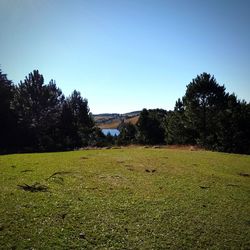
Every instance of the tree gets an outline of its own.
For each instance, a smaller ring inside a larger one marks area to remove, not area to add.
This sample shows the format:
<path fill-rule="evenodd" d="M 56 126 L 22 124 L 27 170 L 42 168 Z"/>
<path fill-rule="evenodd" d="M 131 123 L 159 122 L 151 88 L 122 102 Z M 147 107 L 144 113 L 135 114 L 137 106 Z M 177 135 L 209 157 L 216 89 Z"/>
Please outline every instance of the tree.
<path fill-rule="evenodd" d="M 87 146 L 89 142 L 92 137 L 92 133 L 94 132 L 94 122 L 88 106 L 88 100 L 82 98 L 80 92 L 75 90 L 70 97 L 66 99 L 63 105 L 61 120 L 61 127 L 63 136 L 65 139 L 64 144 L 69 148 L 76 148 L 84 146 Z"/>
<path fill-rule="evenodd" d="M 136 142 L 137 129 L 136 126 L 129 122 L 130 123 L 122 123 L 119 127 L 120 133 L 118 137 L 118 143 L 123 145 L 132 144 Z"/>
<path fill-rule="evenodd" d="M 250 104 L 243 101 L 238 100 L 236 96 L 233 94 L 227 96 L 227 104 L 226 109 L 222 112 L 220 112 L 220 118 L 218 124 L 219 129 L 217 132 L 218 142 L 216 146 L 216 150 L 228 152 L 241 153 L 245 153 L 250 154 L 250 140 L 249 142 L 250 134 Z"/>
<path fill-rule="evenodd" d="M 166 111 L 161 109 L 149 110 L 145 109 L 144 108 L 140 114 L 140 116 L 138 122 L 138 138 L 140 143 L 153 145 L 156 144 L 160 144 L 164 143 L 165 137 L 164 121 L 166 116 Z"/>
<path fill-rule="evenodd" d="M 194 137 L 195 139 L 195 132 L 194 130 L 187 127 L 187 119 L 186 119 L 184 107 L 183 102 L 179 98 L 176 102 L 175 106 L 174 111 L 169 111 L 167 114 L 166 119 L 166 123 L 165 127 L 166 131 L 166 143 L 169 144 L 178 144 L 182 145 L 187 144 L 195 144 Z"/>
<path fill-rule="evenodd" d="M 187 118 L 187 127 L 196 131 L 197 133 L 195 140 L 203 146 L 210 147 L 217 140 L 215 136 L 216 135 L 215 131 L 217 130 L 218 115 L 220 111 L 224 109 L 226 104 L 226 98 L 225 87 L 221 86 L 217 83 L 215 78 L 209 74 L 205 73 L 199 75 L 194 79 L 190 83 L 187 87 L 186 93 L 183 98 L 184 104 L 185 115 Z"/>
<path fill-rule="evenodd" d="M 103 133 L 101 129 L 97 127 L 93 127 L 93 130 L 91 134 L 90 133 L 90 138 L 88 144 L 90 145 L 88 146 L 95 147 L 103 147 L 108 145 L 107 138 Z"/>
<path fill-rule="evenodd" d="M 15 121 L 13 109 L 12 110 L 11 105 L 13 97 L 14 86 L 13 86 L 11 81 L 7 79 L 7 75 L 2 73 L 1 68 L 0 70 L 0 120 L 1 118 L 0 127 L 0 152 L 8 152 L 12 147 L 14 138 L 16 137 L 14 136 L 15 130 Z"/>
<path fill-rule="evenodd" d="M 26 148 L 26 150 L 47 151 L 56 150 L 59 133 L 58 128 L 60 118 L 62 102 L 64 98 L 60 89 L 56 85 L 52 79 L 47 86 L 44 83 L 44 79 L 37 69 L 35 70 L 27 76 L 23 82 L 21 81 L 19 85 L 16 87 L 15 91 L 13 104 L 18 118 L 19 138 L 21 143 L 18 147 Z"/>

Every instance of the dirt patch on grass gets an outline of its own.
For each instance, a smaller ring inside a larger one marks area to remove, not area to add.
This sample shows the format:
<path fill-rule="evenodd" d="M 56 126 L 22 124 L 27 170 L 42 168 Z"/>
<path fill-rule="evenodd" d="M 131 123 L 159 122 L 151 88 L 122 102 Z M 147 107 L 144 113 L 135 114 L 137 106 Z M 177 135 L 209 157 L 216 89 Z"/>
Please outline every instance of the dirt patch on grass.
<path fill-rule="evenodd" d="M 242 173 L 242 172 L 238 174 L 241 176 L 246 177 L 250 177 L 250 174 L 246 173 Z"/>
<path fill-rule="evenodd" d="M 128 169 L 126 170 L 133 171 L 134 171 L 134 167 L 131 165 L 127 164 L 124 166 Z"/>
<path fill-rule="evenodd" d="M 82 160 L 85 160 L 89 158 L 87 157 L 83 157 L 85 156 L 79 158 Z"/>
<path fill-rule="evenodd" d="M 35 171 L 33 170 L 28 169 L 20 171 L 22 173 L 31 172 Z"/>
<path fill-rule="evenodd" d="M 122 160 L 117 160 L 117 163 L 122 164 L 126 162 Z"/>
<path fill-rule="evenodd" d="M 168 146 L 164 146 L 168 149 L 172 149 L 183 150 L 198 151 L 203 151 L 204 149 L 198 146 L 188 145 L 166 145 Z"/>
<path fill-rule="evenodd" d="M 103 182 L 107 183 L 113 186 L 119 186 L 124 184 L 127 180 L 126 178 L 120 175 L 102 175 L 98 177 L 103 181 L 101 182 Z"/>

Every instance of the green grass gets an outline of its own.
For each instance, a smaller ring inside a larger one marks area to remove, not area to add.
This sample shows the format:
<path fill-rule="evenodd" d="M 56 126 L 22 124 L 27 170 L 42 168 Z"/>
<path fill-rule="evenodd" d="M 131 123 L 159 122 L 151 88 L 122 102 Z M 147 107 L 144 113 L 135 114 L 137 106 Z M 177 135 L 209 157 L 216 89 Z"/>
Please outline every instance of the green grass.
<path fill-rule="evenodd" d="M 250 156 L 228 154 L 200 151 L 193 151 L 173 149 L 163 149 L 141 148 L 132 148 L 92 150 L 58 153 L 30 154 L 24 154 L 0 156 L 0 188 L 1 192 L 0 205 L 0 249 L 169 249 L 250 249 L 250 177 L 240 174 L 250 174 Z M 32 185 L 36 183 L 49 187 L 47 192 L 32 192 L 23 190 L 19 185 Z"/>

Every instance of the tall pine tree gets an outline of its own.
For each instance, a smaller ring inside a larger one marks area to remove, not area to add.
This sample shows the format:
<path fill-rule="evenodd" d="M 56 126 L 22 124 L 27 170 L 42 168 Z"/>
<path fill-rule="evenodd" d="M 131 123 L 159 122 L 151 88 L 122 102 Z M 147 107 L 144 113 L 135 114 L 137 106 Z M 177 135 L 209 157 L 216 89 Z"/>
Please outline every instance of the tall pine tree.
<path fill-rule="evenodd" d="M 11 106 L 14 90 L 14 86 L 13 86 L 11 81 L 7 79 L 7 75 L 2 73 L 1 68 L 0 70 L 0 121 L 1 119 L 0 126 L 0 153 L 4 153 L 13 150 L 13 146 L 15 138 L 15 119 L 13 110 Z"/>
<path fill-rule="evenodd" d="M 60 89 L 58 88 L 52 79 L 49 84 L 45 85 L 43 76 L 39 72 L 38 70 L 35 70 L 27 76 L 23 82 L 21 81 L 15 90 L 14 100 L 13 104 L 18 118 L 19 135 L 20 143 L 19 147 L 32 151 L 47 151 L 56 150 L 59 132 L 58 131 L 58 127 L 60 120 L 62 101 L 64 98 Z"/>

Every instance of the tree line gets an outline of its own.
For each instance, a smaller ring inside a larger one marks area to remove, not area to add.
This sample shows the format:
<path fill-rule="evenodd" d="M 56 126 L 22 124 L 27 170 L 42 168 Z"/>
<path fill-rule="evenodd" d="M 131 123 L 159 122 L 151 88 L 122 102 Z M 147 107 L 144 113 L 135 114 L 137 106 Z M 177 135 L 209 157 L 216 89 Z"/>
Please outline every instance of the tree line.
<path fill-rule="evenodd" d="M 250 104 L 243 100 L 239 100 L 236 95 L 227 93 L 225 87 L 218 84 L 215 78 L 209 74 L 203 73 L 195 78 L 187 85 L 185 95 L 177 100 L 173 111 L 168 111 L 160 109 L 148 110 L 144 109 L 141 113 L 137 125 L 125 124 L 122 126 L 119 140 L 123 143 L 137 142 L 143 144 L 166 144 L 171 145 L 175 144 L 186 145 L 197 145 L 206 149 L 234 153 L 241 153 L 250 154 Z"/>
<path fill-rule="evenodd" d="M 97 139 L 102 138 L 101 131 L 96 128 L 88 106 L 87 99 L 82 98 L 80 92 L 74 90 L 69 97 L 65 97 L 60 89 L 56 85 L 55 81 L 52 80 L 46 85 L 43 77 L 38 70 L 35 70 L 22 80 L 18 85 L 14 85 L 11 81 L 7 79 L 7 76 L 0 71 L 0 115 L 1 119 L 0 128 L 0 153 L 19 152 L 39 152 L 48 151 L 69 150 L 97 143 Z"/>
<path fill-rule="evenodd" d="M 219 85 L 214 77 L 206 73 L 199 75 L 188 84 L 185 95 L 177 100 L 173 111 L 167 111 L 162 109 L 142 110 L 137 124 L 123 123 L 119 126 L 120 133 L 119 137 L 105 136 L 96 125 L 88 106 L 88 102 L 76 89 L 66 98 L 53 80 L 46 84 L 42 75 L 36 69 L 15 86 L 0 69 L 0 153 L 25 152 L 39 152 L 65 150 L 70 150 L 87 146 L 104 146 L 116 144 L 120 145 L 135 144 L 144 144 L 151 145 L 166 144 L 197 145 L 207 149 L 219 151 L 250 154 L 250 103 L 237 99 L 236 95 L 227 93 L 224 86 Z"/>

